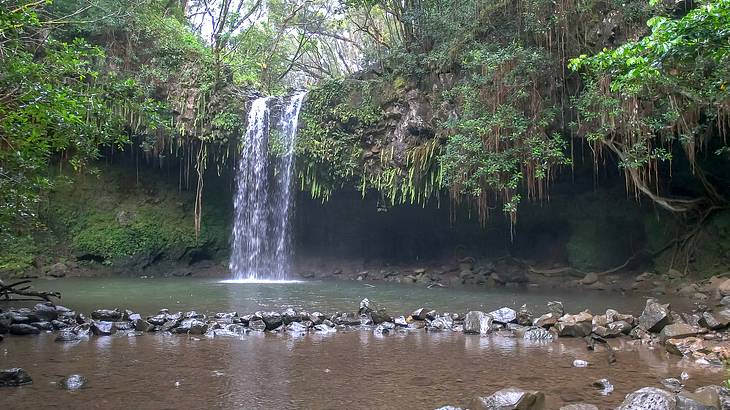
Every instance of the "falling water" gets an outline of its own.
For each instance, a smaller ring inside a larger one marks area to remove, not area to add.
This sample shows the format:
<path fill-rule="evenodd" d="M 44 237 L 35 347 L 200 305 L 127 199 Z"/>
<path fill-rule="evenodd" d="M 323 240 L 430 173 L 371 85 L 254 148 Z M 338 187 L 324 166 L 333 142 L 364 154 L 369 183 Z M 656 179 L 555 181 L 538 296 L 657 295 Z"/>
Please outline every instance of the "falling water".
<path fill-rule="evenodd" d="M 294 144 L 297 131 L 299 113 L 305 93 L 299 93 L 285 99 L 269 97 L 254 100 L 249 113 L 243 151 L 239 162 L 237 178 L 237 190 L 234 201 L 234 224 L 232 237 L 233 241 L 230 265 L 231 272 L 237 280 L 286 280 L 289 274 L 291 257 L 290 218 L 293 205 L 291 195 Z M 279 121 L 272 126 L 272 114 L 276 112 L 280 104 Z M 269 146 L 277 146 L 278 155 L 269 155 Z"/>

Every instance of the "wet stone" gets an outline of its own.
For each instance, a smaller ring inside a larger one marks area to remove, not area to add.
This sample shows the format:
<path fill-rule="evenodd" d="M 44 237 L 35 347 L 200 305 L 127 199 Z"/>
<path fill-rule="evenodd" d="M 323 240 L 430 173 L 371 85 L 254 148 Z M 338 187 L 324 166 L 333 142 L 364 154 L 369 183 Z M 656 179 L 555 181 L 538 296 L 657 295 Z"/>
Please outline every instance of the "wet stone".
<path fill-rule="evenodd" d="M 51 331 L 53 330 L 53 326 L 50 322 L 46 321 L 42 321 L 44 322 L 34 322 L 30 324 L 32 326 L 37 328 L 38 330 L 43 331 Z"/>
<path fill-rule="evenodd" d="M 27 335 L 38 334 L 41 332 L 38 328 L 28 324 L 21 324 L 17 323 L 13 324 L 9 327 L 9 333 L 13 335 Z"/>
<path fill-rule="evenodd" d="M 111 322 L 120 321 L 122 318 L 122 312 L 118 309 L 111 310 L 107 309 L 101 309 L 94 311 L 91 315 L 92 319 L 102 321 Z"/>
<path fill-rule="evenodd" d="M 113 322 L 101 321 L 93 321 L 91 325 L 91 332 L 96 336 L 108 336 L 114 334 L 117 330 Z"/>
<path fill-rule="evenodd" d="M 35 305 L 32 315 L 36 320 L 34 321 L 41 322 L 49 322 L 56 319 L 60 313 L 56 309 L 56 307 L 51 303 L 46 303 L 44 304 L 40 303 Z"/>
<path fill-rule="evenodd" d="M 553 316 L 557 317 L 561 317 L 565 314 L 564 309 L 563 303 L 559 301 L 551 301 L 547 303 L 547 313 L 551 313 Z"/>
<path fill-rule="evenodd" d="M 544 393 L 535 391 L 530 392 L 515 388 L 510 387 L 505 389 L 500 390 L 489 396 L 485 397 L 476 397 L 468 408 L 472 410 L 500 410 L 509 409 L 532 410 L 541 410 L 545 409 L 545 397 Z"/>
<path fill-rule="evenodd" d="M 619 406 L 617 410 L 676 410 L 676 400 L 674 395 L 664 390 L 650 387 L 645 387 L 627 395 L 623 403 Z"/>
<path fill-rule="evenodd" d="M 491 331 L 491 326 L 493 318 L 483 312 L 479 311 L 471 311 L 466 314 L 464 321 L 464 333 L 471 334 L 476 334 L 485 335 Z"/>
<path fill-rule="evenodd" d="M 650 332 L 659 332 L 667 325 L 671 323 L 672 319 L 670 313 L 669 304 L 659 304 L 655 299 L 648 299 L 644 309 L 639 319 L 639 325 Z"/>
<path fill-rule="evenodd" d="M 511 308 L 505 307 L 501 307 L 503 308 L 487 313 L 492 317 L 494 322 L 506 324 L 516 322 L 517 316 L 517 312 Z"/>
<path fill-rule="evenodd" d="M 262 331 L 266 330 L 266 324 L 263 320 L 259 319 L 255 319 L 257 320 L 251 320 L 249 323 L 249 328 L 250 328 L 255 331 Z"/>
<path fill-rule="evenodd" d="M 5 387 L 18 386 L 32 383 L 32 379 L 24 369 L 20 368 L 13 368 L 9 369 L 0 369 L 0 387 Z"/>

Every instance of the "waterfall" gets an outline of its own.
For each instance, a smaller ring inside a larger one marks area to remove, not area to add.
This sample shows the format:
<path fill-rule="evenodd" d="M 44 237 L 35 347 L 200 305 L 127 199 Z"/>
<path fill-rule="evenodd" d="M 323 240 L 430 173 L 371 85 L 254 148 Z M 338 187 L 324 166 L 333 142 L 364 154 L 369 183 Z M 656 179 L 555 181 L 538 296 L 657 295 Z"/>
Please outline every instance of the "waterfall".
<path fill-rule="evenodd" d="M 252 102 L 248 118 L 248 124 L 243 143 L 243 149 L 237 171 L 237 189 L 234 199 L 234 218 L 230 269 L 236 280 L 285 280 L 289 275 L 291 260 L 290 218 L 293 211 L 292 186 L 293 160 L 299 113 L 305 93 L 299 93 L 286 98 L 270 97 L 256 99 Z M 278 114 L 280 120 L 272 125 L 272 118 Z M 271 147 L 275 148 L 275 153 L 270 152 Z"/>

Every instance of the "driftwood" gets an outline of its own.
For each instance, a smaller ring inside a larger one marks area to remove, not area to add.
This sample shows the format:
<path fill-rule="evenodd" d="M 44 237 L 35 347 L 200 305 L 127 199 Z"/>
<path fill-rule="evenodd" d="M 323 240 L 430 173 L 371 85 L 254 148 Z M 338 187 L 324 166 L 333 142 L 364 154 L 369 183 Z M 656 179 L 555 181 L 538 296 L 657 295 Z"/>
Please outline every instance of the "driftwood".
<path fill-rule="evenodd" d="M 29 283 L 32 281 L 26 279 L 14 283 L 6 284 L 0 279 L 0 302 L 5 301 L 43 301 L 52 302 L 52 298 L 60 299 L 62 295 L 58 292 L 42 292 L 31 290 Z"/>

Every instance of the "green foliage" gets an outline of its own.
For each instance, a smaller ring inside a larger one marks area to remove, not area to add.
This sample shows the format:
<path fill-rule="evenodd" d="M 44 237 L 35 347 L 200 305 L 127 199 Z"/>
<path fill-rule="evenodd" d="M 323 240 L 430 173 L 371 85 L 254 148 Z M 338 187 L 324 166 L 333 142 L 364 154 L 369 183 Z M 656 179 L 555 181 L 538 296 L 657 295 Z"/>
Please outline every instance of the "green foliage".
<path fill-rule="evenodd" d="M 5 273 L 14 273 L 21 272 L 31 267 L 35 257 L 38 253 L 39 249 L 33 237 L 29 235 L 19 236 L 2 235 L 0 238 L 0 272 Z"/>
<path fill-rule="evenodd" d="M 367 129 L 381 120 L 383 114 L 381 108 L 373 102 L 369 83 L 338 80 L 329 80 L 310 90 L 301 117 L 302 125 L 296 143 L 295 152 L 299 160 L 298 169 L 301 190 L 310 192 L 313 198 L 328 199 L 332 192 L 347 182 L 353 182 L 356 174 L 360 172 L 362 155 L 362 144 Z"/>

